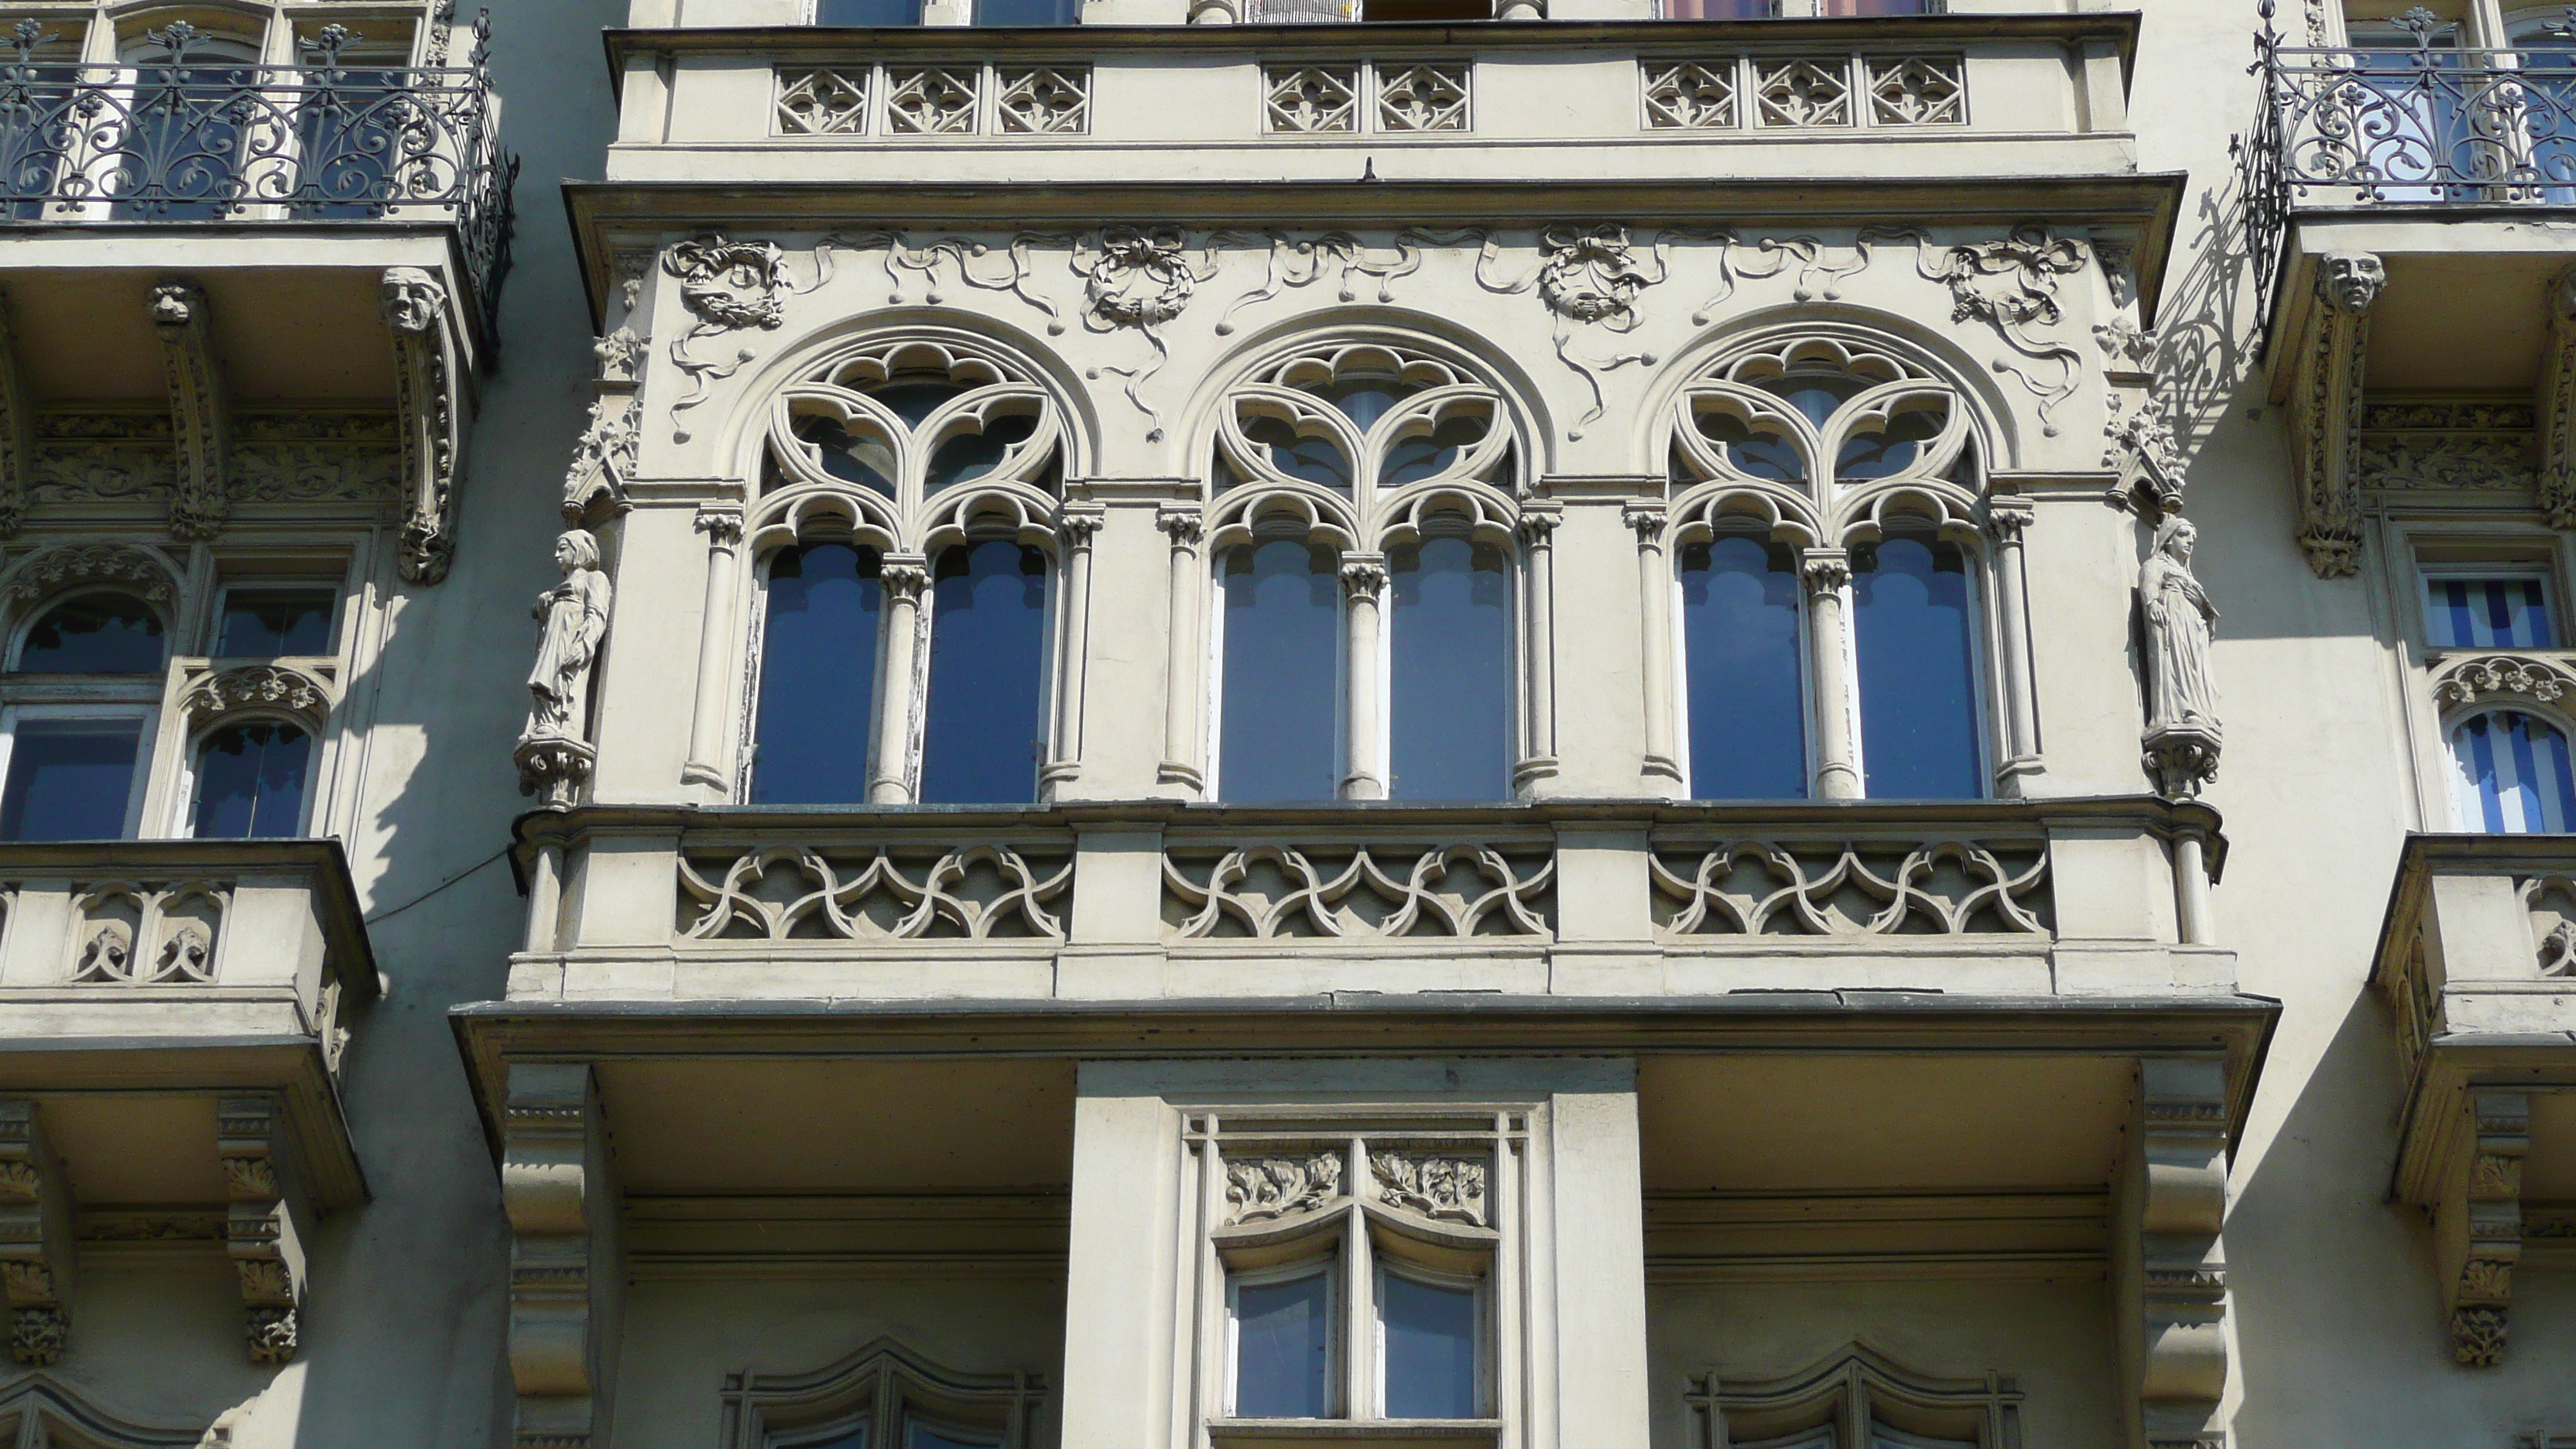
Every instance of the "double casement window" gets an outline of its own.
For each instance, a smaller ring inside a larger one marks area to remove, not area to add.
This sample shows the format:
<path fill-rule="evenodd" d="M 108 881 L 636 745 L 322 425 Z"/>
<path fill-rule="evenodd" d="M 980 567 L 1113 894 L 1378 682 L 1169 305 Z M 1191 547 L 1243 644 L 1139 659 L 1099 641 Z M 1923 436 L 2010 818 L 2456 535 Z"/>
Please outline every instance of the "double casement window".
<path fill-rule="evenodd" d="M 973 345 L 909 342 L 852 348 L 786 389 L 775 403 L 751 537 L 758 558 L 756 641 L 743 798 L 774 804 L 1025 803 L 1037 798 L 1055 701 L 1056 530 L 1062 465 L 1057 405 L 1018 368 Z M 1075 515 L 1073 548 L 1088 548 L 1087 516 Z"/>
<path fill-rule="evenodd" d="M 1515 535 L 1529 525 L 1515 499 L 1516 426 L 1493 385 L 1457 362 L 1408 348 L 1357 342 L 1310 345 L 1264 364 L 1232 390 L 1217 418 L 1209 520 L 1214 584 L 1207 623 L 1215 666 L 1207 741 L 1214 797 L 1239 802 L 1351 799 L 1486 800 L 1510 798 L 1517 768 L 1540 753 L 1516 719 L 1525 698 L 1514 682 L 1522 560 Z"/>
<path fill-rule="evenodd" d="M 1669 514 L 1637 513 L 1649 593 L 1669 592 L 1669 611 L 1649 610 L 1649 648 L 1680 689 L 1650 689 L 1650 749 L 1697 799 L 1794 798 L 1812 795 L 1926 799 L 1982 797 L 2000 756 L 2027 753 L 2028 742 L 1991 739 L 1988 579 L 2002 570 L 1976 524 L 1981 489 L 1969 416 L 1960 395 L 1923 368 L 1881 351 L 1819 339 L 1755 349 L 1693 380 L 1676 405 Z"/>
<path fill-rule="evenodd" d="M 1916 1371 L 1860 1344 L 1840 1355 L 1778 1379 L 1742 1379 L 1713 1370 L 1694 1376 L 1684 1399 L 1690 1412 L 1692 1449 L 2020 1449 L 2023 1395 L 2014 1379 L 1993 1373 L 1944 1377 Z"/>
<path fill-rule="evenodd" d="M 785 1373 L 749 1370 L 728 1374 L 723 1397 L 720 1442 L 724 1449 L 1028 1449 L 1033 1419 L 1042 1401 L 1043 1378 L 1031 1373 L 973 1374 L 942 1367 L 892 1341 L 880 1339 L 836 1363 L 813 1372 Z"/>
<path fill-rule="evenodd" d="M 0 682 L 0 839 L 32 841 L 116 839 L 141 835 L 210 838 L 292 837 L 312 834 L 320 736 L 334 704 L 338 672 L 338 586 L 288 580 L 217 583 L 210 608 L 192 618 L 180 608 L 179 572 L 155 554 L 123 544 L 63 545 L 31 555 L 11 571 L 17 597 L 34 601 L 19 615 Z M 207 657 L 173 657 L 172 642 L 183 635 L 207 641 Z"/>

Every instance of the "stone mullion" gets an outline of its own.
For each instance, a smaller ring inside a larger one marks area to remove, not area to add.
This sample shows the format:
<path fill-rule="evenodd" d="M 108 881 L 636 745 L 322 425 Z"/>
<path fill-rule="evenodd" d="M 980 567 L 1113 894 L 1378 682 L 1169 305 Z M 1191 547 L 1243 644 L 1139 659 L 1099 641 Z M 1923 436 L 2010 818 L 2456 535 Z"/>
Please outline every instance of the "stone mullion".
<path fill-rule="evenodd" d="M 1815 796 L 1827 799 L 1860 799 L 1863 785 L 1854 754 L 1848 659 L 1846 592 L 1851 576 L 1848 552 L 1840 548 L 1802 550 L 1799 570 L 1806 591 L 1817 758 L 1814 765 Z"/>
<path fill-rule="evenodd" d="M 1346 596 L 1347 638 L 1345 706 L 1346 710 L 1347 764 L 1341 787 L 1342 799 L 1380 801 L 1389 797 L 1388 730 L 1381 680 L 1385 636 L 1383 606 L 1388 577 L 1384 555 L 1355 553 L 1343 556 L 1339 575 Z"/>
<path fill-rule="evenodd" d="M 1061 545 L 1053 699 L 1046 747 L 1048 755 L 1040 781 L 1041 791 L 1050 799 L 1059 784 L 1076 779 L 1081 772 L 1091 586 L 1096 538 L 1106 521 L 1106 509 L 1100 504 L 1067 503 L 1059 513 L 1058 530 Z"/>
<path fill-rule="evenodd" d="M 885 633 L 873 745 L 874 761 L 869 790 L 870 804 L 904 804 L 912 802 L 914 775 L 910 761 L 917 733 L 915 722 L 922 706 L 918 663 L 923 598 L 930 581 L 927 559 L 919 555 L 888 554 L 881 563 L 880 580 L 884 603 Z"/>
<path fill-rule="evenodd" d="M 1203 514 L 1196 505 L 1164 505 L 1157 509 L 1157 526 L 1170 538 L 1164 746 L 1157 782 L 1184 786 L 1197 795 L 1205 792 L 1203 708 L 1207 690 L 1203 674 L 1206 658 L 1201 582 L 1205 575 Z"/>
<path fill-rule="evenodd" d="M 218 1152 L 229 1201 L 226 1222 L 226 1248 L 235 1266 L 246 1315 L 245 1332 L 248 1356 L 254 1364 L 284 1364 L 296 1354 L 310 1224 L 281 1107 L 273 1097 L 224 1098 L 218 1105 Z"/>
<path fill-rule="evenodd" d="M 47 1140 L 36 1102 L 22 1098 L 0 1099 L 0 1286 L 5 1286 L 11 1356 L 19 1363 L 40 1367 L 57 1362 L 69 1345 L 73 1260 L 73 1203 L 66 1178 Z"/>
<path fill-rule="evenodd" d="M 698 507 L 694 527 L 708 538 L 708 562 L 689 757 L 683 771 L 683 782 L 714 789 L 722 800 L 733 793 L 727 737 L 730 732 L 731 662 L 736 656 L 736 605 L 739 551 L 744 529 L 744 512 L 739 505 L 709 504 Z"/>

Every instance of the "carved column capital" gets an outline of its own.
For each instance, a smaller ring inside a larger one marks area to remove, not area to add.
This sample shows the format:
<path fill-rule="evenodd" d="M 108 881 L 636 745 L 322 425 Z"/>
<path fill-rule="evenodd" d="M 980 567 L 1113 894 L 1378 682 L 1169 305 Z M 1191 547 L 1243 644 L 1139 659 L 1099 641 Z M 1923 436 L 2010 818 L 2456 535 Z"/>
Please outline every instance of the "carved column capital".
<path fill-rule="evenodd" d="M 1203 544 L 1205 535 L 1204 511 L 1196 504 L 1164 504 L 1157 507 L 1156 526 L 1170 538 L 1174 550 L 1195 550 Z"/>
<path fill-rule="evenodd" d="M 250 1362 L 261 1365 L 284 1364 L 297 1353 L 301 1298 L 304 1290 L 306 1246 L 313 1218 L 304 1199 L 282 1106 L 274 1097 L 223 1098 L 218 1104 L 218 1154 L 228 1199 L 226 1243 L 237 1272 L 245 1313 L 245 1346 Z"/>
<path fill-rule="evenodd" d="M 1663 546 L 1669 515 L 1667 505 L 1660 501 L 1650 502 L 1632 502 L 1622 505 L 1623 524 L 1635 532 L 1640 550 L 1660 550 Z"/>
<path fill-rule="evenodd" d="M 1382 595 L 1388 581 L 1386 561 L 1382 554 L 1346 554 L 1339 565 L 1339 577 L 1346 596 L 1355 601 L 1377 602 Z"/>
<path fill-rule="evenodd" d="M 1096 503 L 1067 502 L 1060 507 L 1057 519 L 1057 535 L 1068 550 L 1086 550 L 1092 547 L 1097 535 L 1105 525 L 1107 514 L 1106 506 Z"/>
<path fill-rule="evenodd" d="M 1995 497 L 1988 500 L 1986 508 L 1986 520 L 1988 531 L 1997 542 L 2009 547 L 2020 547 L 2023 543 L 2026 530 L 2035 519 L 2036 507 L 2030 500 L 2019 498 Z"/>
<path fill-rule="evenodd" d="M 56 1363 L 68 1347 L 73 1263 L 73 1206 L 67 1181 L 46 1137 L 38 1104 L 27 1098 L 0 1099 L 0 1289 L 4 1289 L 9 1319 L 11 1357 L 18 1363 L 40 1367 Z"/>
<path fill-rule="evenodd" d="M 1554 534 L 1563 521 L 1563 505 L 1550 503 L 1532 503 L 1525 506 L 1517 525 L 1517 534 L 1524 546 L 1533 550 L 1551 547 Z"/>
<path fill-rule="evenodd" d="M 1812 548 L 1803 550 L 1799 557 L 1799 570 L 1804 585 L 1809 595 L 1836 594 L 1850 582 L 1852 573 L 1848 551 L 1841 549 Z"/>
<path fill-rule="evenodd" d="M 744 534 L 745 516 L 743 507 L 737 503 L 699 504 L 693 519 L 693 529 L 707 536 L 711 550 L 728 550 L 740 544 Z"/>
<path fill-rule="evenodd" d="M 901 554 L 888 554 L 883 556 L 880 568 L 880 586 L 889 602 L 918 603 L 931 581 L 927 557 L 921 555 Z"/>

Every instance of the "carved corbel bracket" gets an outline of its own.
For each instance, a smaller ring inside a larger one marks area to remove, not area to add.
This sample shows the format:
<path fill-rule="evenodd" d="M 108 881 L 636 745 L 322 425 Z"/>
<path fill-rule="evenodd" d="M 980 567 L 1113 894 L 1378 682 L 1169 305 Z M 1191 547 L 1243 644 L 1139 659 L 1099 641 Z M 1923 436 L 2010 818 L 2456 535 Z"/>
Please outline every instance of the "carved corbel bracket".
<path fill-rule="evenodd" d="M 37 1104 L 29 1099 L 0 1099 L 0 1286 L 4 1289 L 10 1318 L 10 1353 L 17 1363 L 40 1367 L 57 1362 L 68 1346 L 73 1264 L 73 1205 L 67 1181 L 46 1139 Z"/>
<path fill-rule="evenodd" d="M 15 537 L 22 526 L 28 506 L 26 487 L 34 419 L 32 405 L 16 362 L 11 300 L 6 290 L 0 288 L 0 539 Z"/>
<path fill-rule="evenodd" d="M 2197 799 L 2204 785 L 2216 778 L 2223 745 L 2222 731 L 2214 724 L 2183 723 L 2149 729 L 2142 738 L 2142 763 L 2161 797 L 2177 800 Z"/>
<path fill-rule="evenodd" d="M 2474 1134 L 2446 1186 L 2435 1218 L 2443 1302 L 2455 1356 L 2462 1365 L 2491 1368 L 2502 1363 L 2505 1353 L 2513 1271 L 2522 1254 L 2522 1168 L 2529 1144 L 2529 1100 L 2527 1092 L 2476 1090 L 2467 1105 Z"/>
<path fill-rule="evenodd" d="M 383 273 L 381 299 L 395 354 L 398 424 L 401 440 L 404 519 L 401 532 L 400 570 L 405 580 L 432 586 L 445 577 L 452 562 L 457 510 L 465 458 L 465 427 L 470 405 L 446 285 L 427 270 L 396 266 Z"/>
<path fill-rule="evenodd" d="M 2329 252 L 2320 260 L 2316 282 L 2317 295 L 2298 354 L 2292 388 L 2292 441 L 2300 515 L 2298 540 L 2319 578 L 2352 577 L 2361 543 L 2358 462 L 2369 313 L 2387 278 L 2381 258 L 2362 251 Z"/>
<path fill-rule="evenodd" d="M 299 1316 L 306 1274 L 306 1245 L 312 1237 L 312 1219 L 281 1105 L 271 1096 L 220 1099 L 218 1103 L 218 1151 L 229 1202 L 225 1241 L 238 1275 L 245 1312 L 246 1351 L 252 1364 L 276 1365 L 291 1361 L 298 1348 Z"/>
<path fill-rule="evenodd" d="M 164 355 L 178 468 L 170 520 L 172 536 L 190 541 L 214 537 L 232 509 L 227 471 L 231 450 L 231 413 L 211 338 L 211 315 L 206 295 L 200 286 L 184 279 L 166 278 L 154 285 L 150 312 Z"/>
<path fill-rule="evenodd" d="M 590 1071 L 583 1063 L 522 1063 L 511 1066 L 503 1114 L 502 1191 L 511 1231 L 509 1363 L 517 1395 L 513 1443 L 523 1449 L 579 1449 L 608 1440 L 607 1407 L 619 1275 L 602 1122 Z"/>
<path fill-rule="evenodd" d="M 518 773 L 520 794 L 537 797 L 547 809 L 568 809 L 575 805 L 591 777 L 595 760 L 595 750 L 585 742 L 561 737 L 523 738 L 514 749 L 513 760 Z"/>
<path fill-rule="evenodd" d="M 2550 330 L 2536 401 L 2539 437 L 2538 500 L 2555 528 L 2576 528 L 2576 267 L 2554 278 L 2548 292 Z"/>
<path fill-rule="evenodd" d="M 2226 1267 L 2221 1236 L 2227 1201 L 2227 1113 L 2224 1065 L 2212 1060 L 2147 1060 L 2140 1062 L 2140 1097 L 2132 1150 L 2123 1176 L 2116 1253 L 2120 1269 L 2122 1357 L 2130 1396 L 2130 1443 L 2137 1449 L 2218 1449 L 2225 1437 L 2218 1413 L 2231 1368 L 2225 1326 Z"/>

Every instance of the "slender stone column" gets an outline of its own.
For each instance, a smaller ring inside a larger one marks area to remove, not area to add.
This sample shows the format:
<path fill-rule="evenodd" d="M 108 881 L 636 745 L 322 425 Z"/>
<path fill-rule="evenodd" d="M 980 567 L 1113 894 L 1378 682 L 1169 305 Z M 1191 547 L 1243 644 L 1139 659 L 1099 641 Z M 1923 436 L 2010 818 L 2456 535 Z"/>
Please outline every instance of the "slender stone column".
<path fill-rule="evenodd" d="M 1347 800 L 1382 800 L 1388 798 L 1389 778 L 1386 757 L 1387 725 L 1380 688 L 1380 657 L 1383 647 L 1382 602 L 1389 575 L 1383 554 L 1350 554 L 1343 557 L 1339 575 L 1347 598 L 1347 716 L 1348 760 L 1340 794 Z"/>
<path fill-rule="evenodd" d="M 1514 779 L 1516 789 L 1556 772 L 1553 660 L 1553 534 L 1562 521 L 1562 505 L 1533 503 L 1525 510 L 1518 528 L 1524 553 L 1526 586 L 1523 638 L 1524 653 L 1523 694 L 1525 715 Z"/>
<path fill-rule="evenodd" d="M 1679 783 L 1684 779 L 1675 734 L 1672 669 L 1671 586 L 1665 535 L 1669 515 L 1664 503 L 1627 503 L 1622 518 L 1637 536 L 1643 652 L 1641 664 L 1645 717 L 1645 751 L 1642 774 Z"/>
<path fill-rule="evenodd" d="M 1039 782 L 1050 799 L 1057 784 L 1079 777 L 1081 761 L 1090 586 L 1095 538 L 1106 520 L 1106 509 L 1097 503 L 1067 503 L 1059 513 L 1058 526 L 1062 560 L 1058 600 L 1059 635 L 1057 640 L 1053 718 L 1049 734 L 1049 758 Z"/>
<path fill-rule="evenodd" d="M 871 804 L 904 804 L 912 801 L 910 756 L 915 734 L 913 723 L 920 707 L 916 662 L 922 599 L 930 581 L 927 560 L 919 555 L 888 555 L 882 561 L 880 577 L 886 623 L 882 679 L 869 798 Z"/>
<path fill-rule="evenodd" d="M 1841 549 L 1809 549 L 1802 551 L 1800 565 L 1808 601 L 1816 737 L 1815 795 L 1828 799 L 1854 799 L 1862 796 L 1862 781 L 1854 759 L 1848 679 L 1846 592 L 1851 576 L 1848 553 Z"/>
<path fill-rule="evenodd" d="M 2028 500 L 1997 498 L 1989 501 L 1987 526 L 1995 544 L 1995 564 L 2001 637 L 1996 643 L 2002 660 L 2006 710 L 2006 759 L 1998 773 L 1998 793 L 2015 799 L 2023 795 L 2023 777 L 2039 774 L 2043 767 L 2038 755 L 2035 698 L 2029 666 L 2030 646 L 2027 584 L 2023 552 L 2024 532 L 2036 513 Z"/>
<path fill-rule="evenodd" d="M 1157 526 L 1170 537 L 1165 741 L 1157 781 L 1185 786 L 1195 796 L 1205 790 L 1203 709 L 1205 693 L 1202 595 L 1204 519 L 1197 505 L 1164 505 L 1157 510 Z"/>
<path fill-rule="evenodd" d="M 683 770 L 683 783 L 708 787 L 729 798 L 732 787 L 728 767 L 731 752 L 727 748 L 730 663 L 735 656 L 737 561 L 744 525 L 743 509 L 733 504 L 705 504 L 698 508 L 693 526 L 708 538 L 709 553 L 697 666 L 697 680 L 689 759 Z"/>

